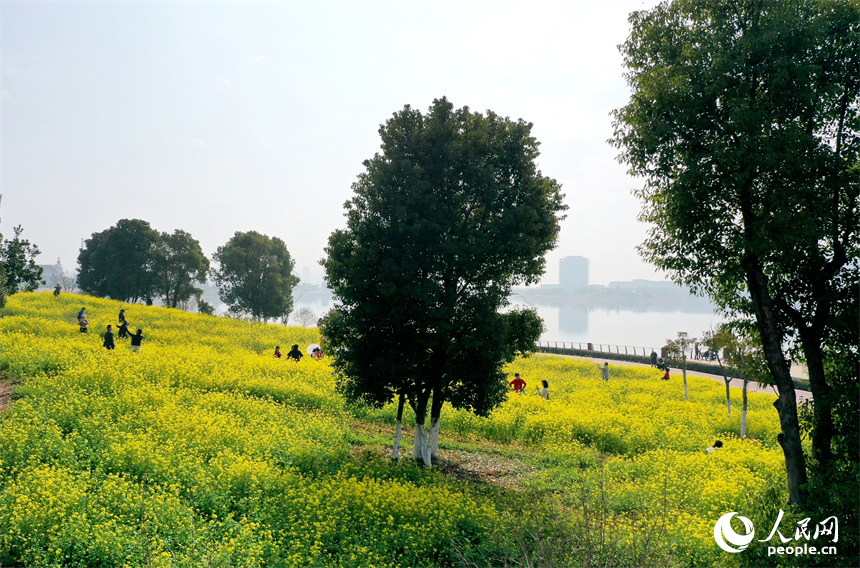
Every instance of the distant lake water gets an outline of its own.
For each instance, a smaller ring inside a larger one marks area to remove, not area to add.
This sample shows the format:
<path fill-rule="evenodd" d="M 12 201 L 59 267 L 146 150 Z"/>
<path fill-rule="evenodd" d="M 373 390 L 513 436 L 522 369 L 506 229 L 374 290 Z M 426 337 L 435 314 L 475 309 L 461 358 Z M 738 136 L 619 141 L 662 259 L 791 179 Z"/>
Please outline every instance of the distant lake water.
<path fill-rule="evenodd" d="M 562 305 L 533 304 L 545 323 L 546 330 L 541 339 L 547 341 L 592 343 L 596 345 L 618 345 L 623 346 L 658 349 L 666 344 L 666 340 L 676 338 L 678 333 L 684 331 L 693 337 L 701 337 L 702 332 L 716 327 L 722 320 L 714 314 L 712 306 L 706 305 L 696 311 L 690 306 L 654 306 L 647 309 L 635 309 L 631 307 L 598 305 L 583 303 Z"/>
<path fill-rule="evenodd" d="M 526 298 L 514 296 L 511 304 L 535 308 L 544 320 L 546 329 L 541 339 L 547 341 L 593 343 L 597 345 L 618 345 L 625 346 L 659 350 L 665 344 L 667 339 L 676 338 L 678 332 L 685 331 L 695 337 L 701 337 L 702 332 L 716 327 L 722 320 L 714 313 L 714 307 L 705 299 L 692 297 L 642 301 L 582 300 L 563 302 Z M 316 295 L 302 296 L 294 299 L 294 310 L 303 307 L 311 308 L 318 317 L 333 307 L 334 303 L 329 297 Z"/>

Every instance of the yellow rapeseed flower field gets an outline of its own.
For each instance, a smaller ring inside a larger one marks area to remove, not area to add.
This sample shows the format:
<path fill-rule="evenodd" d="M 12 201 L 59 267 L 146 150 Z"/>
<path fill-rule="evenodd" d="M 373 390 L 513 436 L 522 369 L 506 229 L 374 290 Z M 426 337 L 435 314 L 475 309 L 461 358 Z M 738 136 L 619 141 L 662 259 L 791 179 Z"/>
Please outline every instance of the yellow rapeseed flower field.
<path fill-rule="evenodd" d="M 442 419 L 444 455 L 446 435 L 457 443 L 525 456 L 530 465 L 513 490 L 466 482 L 435 469 L 355 453 L 355 421 L 393 425 L 395 406 L 376 409 L 349 407 L 337 393 L 331 367 L 308 357 L 297 363 L 273 357 L 274 348 L 319 342 L 318 329 L 257 324 L 70 294 L 24 293 L 12 296 L 0 316 L 0 375 L 18 384 L 11 408 L 0 416 L 0 565 L 49 566 L 466 566 L 523 563 L 578 566 L 588 561 L 605 565 L 706 566 L 740 562 L 715 548 L 712 525 L 723 512 L 763 510 L 784 492 L 782 456 L 775 443 L 778 424 L 770 395 L 750 394 L 749 433 L 757 439 L 737 439 L 739 412 L 726 416 L 723 385 L 710 379 L 690 378 L 691 402 L 684 402 L 681 381 L 662 382 L 654 370 L 617 366 L 606 384 L 593 364 L 542 354 L 517 361 L 509 367 L 533 385 L 549 380 L 549 401 L 532 392 L 512 397 L 487 419 L 446 407 Z M 134 354 L 122 338 L 114 351 L 103 349 L 101 335 L 123 307 L 132 329 L 143 328 L 142 352 Z M 91 331 L 79 333 L 75 314 L 86 306 Z M 719 437 L 726 445 L 711 456 L 703 450 Z"/>

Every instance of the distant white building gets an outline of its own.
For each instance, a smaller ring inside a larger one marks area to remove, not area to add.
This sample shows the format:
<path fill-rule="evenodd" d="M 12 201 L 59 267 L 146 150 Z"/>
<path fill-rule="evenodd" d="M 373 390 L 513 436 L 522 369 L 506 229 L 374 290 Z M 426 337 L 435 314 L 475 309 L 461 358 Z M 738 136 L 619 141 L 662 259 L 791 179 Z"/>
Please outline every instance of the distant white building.
<path fill-rule="evenodd" d="M 577 256 L 570 256 L 561 258 L 559 268 L 559 277 L 560 287 L 568 292 L 575 291 L 584 291 L 589 285 L 589 280 L 590 262 L 588 258 Z"/>
<path fill-rule="evenodd" d="M 62 267 L 59 263 L 56 265 L 38 265 L 43 271 L 41 277 L 44 283 L 40 285 L 39 290 L 49 289 L 53 289 L 57 283 L 62 283 Z"/>

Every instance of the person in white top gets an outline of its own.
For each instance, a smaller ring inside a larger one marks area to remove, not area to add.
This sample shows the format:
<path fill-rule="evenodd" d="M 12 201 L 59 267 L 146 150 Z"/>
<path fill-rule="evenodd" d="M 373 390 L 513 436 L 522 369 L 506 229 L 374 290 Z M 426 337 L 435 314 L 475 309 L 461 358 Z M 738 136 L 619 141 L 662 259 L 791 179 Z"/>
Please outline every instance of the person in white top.
<path fill-rule="evenodd" d="M 548 390 L 549 388 L 548 381 L 544 380 L 542 380 L 542 388 L 538 388 L 538 394 L 543 398 L 547 400 L 548 400 Z"/>

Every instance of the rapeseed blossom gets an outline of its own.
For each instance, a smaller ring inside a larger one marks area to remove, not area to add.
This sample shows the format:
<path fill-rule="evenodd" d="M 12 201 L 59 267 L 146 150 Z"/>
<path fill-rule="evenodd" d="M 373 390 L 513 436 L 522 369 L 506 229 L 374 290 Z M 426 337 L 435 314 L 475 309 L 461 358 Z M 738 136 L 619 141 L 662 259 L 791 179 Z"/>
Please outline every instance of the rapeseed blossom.
<path fill-rule="evenodd" d="M 361 463 L 350 458 L 355 417 L 392 425 L 396 409 L 392 404 L 380 410 L 350 408 L 338 394 L 332 370 L 324 361 L 290 362 L 271 356 L 275 345 L 319 343 L 318 330 L 257 324 L 82 296 L 22 293 L 12 296 L 0 319 L 0 372 L 19 383 L 11 410 L 0 415 L 0 564 L 151 566 L 380 566 L 449 565 L 466 546 L 482 546 L 504 536 L 494 532 L 507 513 L 487 494 L 429 469 L 380 461 Z M 590 365 L 556 357 L 536 356 L 514 362 L 509 368 L 535 381 L 548 380 L 553 391 L 548 401 L 534 393 L 510 398 L 487 419 L 445 407 L 441 426 L 461 440 L 485 440 L 512 445 L 539 456 L 540 467 L 521 479 L 522 488 L 552 493 L 574 519 L 591 516 L 596 502 L 619 547 L 639 548 L 642 529 L 658 527 L 678 543 L 668 552 L 681 563 L 712 563 L 715 557 L 707 537 L 722 512 L 757 506 L 768 491 L 781 488 L 782 459 L 774 441 L 779 427 L 768 395 L 750 395 L 749 431 L 757 440 L 737 440 L 739 416 L 726 417 L 721 383 L 690 378 L 691 402 L 684 402 L 681 384 L 663 382 L 649 369 L 617 368 L 611 382 L 600 381 Z M 143 350 L 133 354 L 119 338 L 116 351 L 103 350 L 98 333 L 79 334 L 74 317 L 86 305 L 92 331 L 104 329 L 124 306 L 131 326 L 144 328 Z M 724 449 L 709 457 L 703 449 L 718 437 L 726 441 Z"/>

